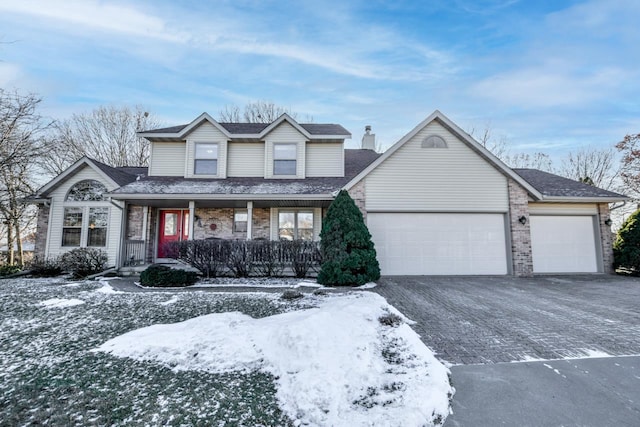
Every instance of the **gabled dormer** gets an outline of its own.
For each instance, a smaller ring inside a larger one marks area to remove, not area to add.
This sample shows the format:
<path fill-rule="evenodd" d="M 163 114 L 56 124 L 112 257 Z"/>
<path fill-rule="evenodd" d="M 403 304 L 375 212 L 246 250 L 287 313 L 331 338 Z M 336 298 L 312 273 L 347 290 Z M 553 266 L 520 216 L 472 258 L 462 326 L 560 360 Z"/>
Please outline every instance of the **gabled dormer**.
<path fill-rule="evenodd" d="M 303 179 L 309 177 L 344 177 L 344 139 L 352 136 L 342 126 L 334 124 L 300 124 L 287 114 L 282 115 L 272 123 L 220 123 L 204 112 L 190 124 L 142 132 L 138 134 L 151 141 L 149 176 L 178 176 L 190 178 L 262 177 L 268 179 Z"/>

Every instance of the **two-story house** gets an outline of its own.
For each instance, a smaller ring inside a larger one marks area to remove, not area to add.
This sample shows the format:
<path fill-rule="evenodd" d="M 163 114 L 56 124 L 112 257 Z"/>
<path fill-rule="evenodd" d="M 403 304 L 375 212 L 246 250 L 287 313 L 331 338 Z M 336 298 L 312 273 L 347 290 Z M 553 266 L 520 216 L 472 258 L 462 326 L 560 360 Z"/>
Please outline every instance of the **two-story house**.
<path fill-rule="evenodd" d="M 318 240 L 324 214 L 340 188 L 348 190 L 363 213 L 373 237 L 383 274 L 515 274 L 611 271 L 611 242 L 609 203 L 624 200 L 625 196 L 536 170 L 509 168 L 437 110 L 382 155 L 374 151 L 374 137 L 367 128 L 361 149 L 344 149 L 344 141 L 352 135 L 339 124 L 300 124 L 286 114 L 271 123 L 220 123 L 205 113 L 186 125 L 140 132 L 151 143 L 149 168 L 113 168 L 85 157 L 40 189 L 34 199 L 40 204 L 36 253 L 41 257 L 52 257 L 77 247 L 99 247 L 108 252 L 110 265 L 120 266 L 166 260 L 165 243 L 177 240 L 214 238 L 231 239 L 295 239 Z"/>

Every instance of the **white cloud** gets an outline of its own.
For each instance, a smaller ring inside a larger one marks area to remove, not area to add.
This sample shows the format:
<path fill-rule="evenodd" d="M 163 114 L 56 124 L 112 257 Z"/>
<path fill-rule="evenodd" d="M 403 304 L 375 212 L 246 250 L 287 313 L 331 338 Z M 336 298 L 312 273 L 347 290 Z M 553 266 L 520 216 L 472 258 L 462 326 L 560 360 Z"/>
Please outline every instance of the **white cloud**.
<path fill-rule="evenodd" d="M 21 67 L 15 64 L 7 63 L 0 62 L 0 87 L 6 87 L 14 84 L 21 74 Z"/>
<path fill-rule="evenodd" d="M 538 67 L 522 68 L 507 72 L 497 74 L 480 81 L 472 86 L 471 93 L 479 97 L 491 100 L 509 106 L 519 106 L 525 108 L 548 107 L 579 107 L 585 103 L 593 102 L 606 99 L 611 93 L 626 76 L 625 70 L 610 68 L 598 70 L 584 74 L 573 70 L 559 70 L 552 65 Z"/>
<path fill-rule="evenodd" d="M 95 0 L 55 0 L 49 1 L 27 0 L 8 2 L 0 2 L 0 11 L 38 17 L 51 22 L 68 25 L 77 25 L 87 29 L 135 36 L 139 36 L 173 42 L 182 42 L 186 41 L 186 35 L 170 30 L 162 19 L 145 13 L 129 6 L 109 4 Z"/>

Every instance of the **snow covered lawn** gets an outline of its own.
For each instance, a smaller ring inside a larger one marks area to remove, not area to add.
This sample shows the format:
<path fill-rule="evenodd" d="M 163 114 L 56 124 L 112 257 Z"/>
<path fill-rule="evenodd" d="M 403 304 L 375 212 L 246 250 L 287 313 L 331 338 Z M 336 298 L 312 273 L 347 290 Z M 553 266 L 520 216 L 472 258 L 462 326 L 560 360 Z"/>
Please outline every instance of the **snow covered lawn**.
<path fill-rule="evenodd" d="M 279 294 L 257 293 L 166 292 L 114 293 L 106 282 L 85 282 L 66 287 L 49 280 L 21 279 L 0 283 L 0 419 L 11 424 L 46 423 L 58 425 L 89 424 L 130 424 L 285 425 L 429 425 L 443 422 L 447 414 L 451 390 L 447 378 L 448 370 L 441 365 L 397 313 L 383 298 L 370 292 L 307 297 L 294 301 L 280 300 Z"/>

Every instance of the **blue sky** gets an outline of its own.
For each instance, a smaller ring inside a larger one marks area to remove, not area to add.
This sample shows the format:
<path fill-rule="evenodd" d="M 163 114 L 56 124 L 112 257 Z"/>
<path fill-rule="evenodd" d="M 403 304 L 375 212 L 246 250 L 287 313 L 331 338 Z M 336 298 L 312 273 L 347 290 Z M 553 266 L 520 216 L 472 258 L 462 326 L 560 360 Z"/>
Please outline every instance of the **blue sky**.
<path fill-rule="evenodd" d="M 634 0 L 573 1 L 461 0 L 407 1 L 368 0 L 360 1 L 190 1 L 0 0 L 0 87 L 35 92 L 44 97 L 44 113 L 58 119 L 103 105 L 143 105 L 169 125 L 187 123 L 205 110 L 215 117 L 226 104 L 243 105 L 252 100 L 269 100 L 320 122 L 340 123 L 354 134 L 349 146 L 358 145 L 365 125 L 370 124 L 383 147 L 391 145 L 437 108 L 466 130 L 490 128 L 495 138 L 506 138 L 513 151 L 544 151 L 556 156 L 582 146 L 608 146 L 620 140 L 626 133 L 640 133 L 640 2 Z"/>

